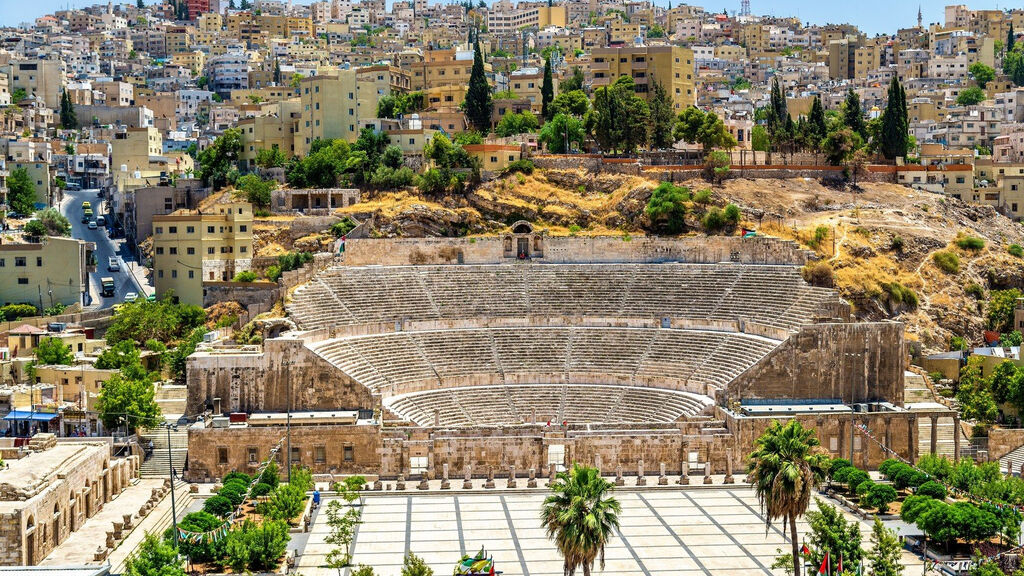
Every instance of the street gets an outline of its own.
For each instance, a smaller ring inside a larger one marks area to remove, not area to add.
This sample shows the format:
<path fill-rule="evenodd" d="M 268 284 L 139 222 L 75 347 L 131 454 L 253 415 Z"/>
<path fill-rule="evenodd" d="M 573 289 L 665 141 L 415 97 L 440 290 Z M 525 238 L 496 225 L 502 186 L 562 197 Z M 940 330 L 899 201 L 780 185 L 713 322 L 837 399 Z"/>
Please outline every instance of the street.
<path fill-rule="evenodd" d="M 140 288 L 139 282 L 129 270 L 124 259 L 132 257 L 123 239 L 111 240 L 106 229 L 100 227 L 91 231 L 86 223 L 82 223 L 82 201 L 89 201 L 96 216 L 105 215 L 105 204 L 94 189 L 75 191 L 65 190 L 64 199 L 60 206 L 61 213 L 67 217 L 72 225 L 72 237 L 95 243 L 96 271 L 89 274 L 89 288 L 84 305 L 85 309 L 104 309 L 123 302 L 126 292 L 136 292 L 144 299 L 146 292 Z M 111 297 L 103 297 L 100 293 L 100 278 L 109 276 L 115 279 L 115 294 Z M 108 259 L 112 256 L 117 256 L 120 264 L 120 271 L 112 272 L 108 270 Z"/>

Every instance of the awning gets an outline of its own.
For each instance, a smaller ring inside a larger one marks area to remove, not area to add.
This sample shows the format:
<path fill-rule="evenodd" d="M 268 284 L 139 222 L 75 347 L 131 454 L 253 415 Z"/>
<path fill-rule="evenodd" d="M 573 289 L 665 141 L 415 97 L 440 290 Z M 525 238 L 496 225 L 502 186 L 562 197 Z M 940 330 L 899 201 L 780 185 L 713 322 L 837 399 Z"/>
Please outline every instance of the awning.
<path fill-rule="evenodd" d="M 4 418 L 4 420 L 15 420 L 50 421 L 56 419 L 59 415 L 58 413 L 48 412 L 34 412 L 26 410 L 11 410 Z"/>

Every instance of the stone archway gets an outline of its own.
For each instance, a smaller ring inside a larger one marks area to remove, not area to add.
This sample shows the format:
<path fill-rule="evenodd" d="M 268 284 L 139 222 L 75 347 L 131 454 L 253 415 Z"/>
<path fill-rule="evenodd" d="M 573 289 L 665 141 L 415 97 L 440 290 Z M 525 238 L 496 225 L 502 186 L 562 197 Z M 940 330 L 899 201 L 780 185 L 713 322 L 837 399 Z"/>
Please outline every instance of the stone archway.
<path fill-rule="evenodd" d="M 532 223 L 520 219 L 511 225 L 511 232 L 504 235 L 503 240 L 503 247 L 504 257 L 524 260 L 543 257 L 544 244 L 543 240 L 544 232 L 536 230 Z"/>

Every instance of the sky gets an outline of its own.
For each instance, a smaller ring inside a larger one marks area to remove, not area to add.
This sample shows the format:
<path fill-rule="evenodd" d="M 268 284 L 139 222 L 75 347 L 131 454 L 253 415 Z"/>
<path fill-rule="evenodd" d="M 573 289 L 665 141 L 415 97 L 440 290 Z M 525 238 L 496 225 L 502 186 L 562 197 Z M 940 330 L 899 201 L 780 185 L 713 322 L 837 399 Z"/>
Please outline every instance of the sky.
<path fill-rule="evenodd" d="M 751 11 L 755 14 L 779 16 L 796 16 L 805 22 L 814 24 L 837 23 L 853 23 L 870 35 L 885 33 L 895 33 L 897 29 L 916 25 L 918 6 L 922 8 L 925 25 L 944 21 L 944 4 L 965 3 L 973 9 L 1005 8 L 1009 3 L 987 2 L 976 3 L 969 0 L 847 0 L 838 2 L 830 0 L 751 0 Z M 68 6 L 83 7 L 98 3 L 98 0 L 0 0 L 0 26 L 10 26 L 32 21 L 39 16 Z M 740 0 L 688 0 L 690 4 L 702 5 L 707 10 L 727 10 L 731 13 L 739 10 Z M 659 5 L 668 5 L 668 0 L 654 0 Z M 312 0 L 294 0 L 298 3 L 308 3 Z M 672 5 L 679 5 L 679 1 L 673 1 Z M 154 0 L 144 0 L 150 4 Z"/>

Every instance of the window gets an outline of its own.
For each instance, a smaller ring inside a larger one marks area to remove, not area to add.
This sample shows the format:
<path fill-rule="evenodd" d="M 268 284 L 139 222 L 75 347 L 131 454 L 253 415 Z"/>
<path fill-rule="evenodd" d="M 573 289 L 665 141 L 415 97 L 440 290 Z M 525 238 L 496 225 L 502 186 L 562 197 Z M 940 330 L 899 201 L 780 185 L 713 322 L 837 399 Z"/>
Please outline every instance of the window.
<path fill-rule="evenodd" d="M 240 227 L 239 231 L 243 233 L 246 232 L 247 232 L 247 225 L 240 225 Z"/>
<path fill-rule="evenodd" d="M 173 226 L 169 227 L 169 233 L 172 234 L 176 234 L 177 232 L 177 228 L 176 226 Z"/>
<path fill-rule="evenodd" d="M 36 257 L 36 263 L 37 267 L 42 267 L 42 257 Z"/>
<path fill-rule="evenodd" d="M 207 229 L 207 233 L 211 234 L 215 232 L 215 227 L 213 226 L 208 226 Z"/>
<path fill-rule="evenodd" d="M 162 278 L 164 277 L 164 273 L 163 269 L 159 269 L 158 272 L 158 278 Z"/>
<path fill-rule="evenodd" d="M 25 267 L 26 265 L 26 258 L 24 257 L 15 257 L 15 266 L 18 267 Z"/>
<path fill-rule="evenodd" d="M 410 456 L 410 473 L 413 475 L 421 474 L 425 473 L 427 469 L 428 459 L 426 456 Z"/>
<path fill-rule="evenodd" d="M 208 247 L 207 252 L 208 255 L 212 255 L 215 254 L 215 248 L 213 247 Z"/>
<path fill-rule="evenodd" d="M 177 278 L 177 271 L 176 269 L 172 269 L 171 272 L 171 277 L 173 278 Z"/>
<path fill-rule="evenodd" d="M 326 449 L 324 445 L 318 445 L 314 447 L 314 463 L 321 464 L 326 463 Z"/>
<path fill-rule="evenodd" d="M 163 255 L 164 251 L 164 248 L 162 247 L 157 247 L 156 250 L 156 254 L 159 255 Z"/>
<path fill-rule="evenodd" d="M 156 234 L 162 234 L 163 232 L 163 228 L 161 227 L 156 227 Z"/>
<path fill-rule="evenodd" d="M 169 250 L 169 254 L 174 255 L 178 254 L 177 253 L 177 248 L 175 247 L 170 247 Z"/>
<path fill-rule="evenodd" d="M 247 253 L 247 247 L 245 246 L 241 246 L 240 249 L 240 253 Z"/>
<path fill-rule="evenodd" d="M 222 465 L 226 465 L 229 461 L 228 452 L 228 447 L 218 447 L 217 451 L 218 457 L 218 464 Z"/>
<path fill-rule="evenodd" d="M 27 285 L 29 282 L 28 278 L 18 278 L 18 284 L 25 285 Z"/>
<path fill-rule="evenodd" d="M 492 156 L 491 155 L 490 160 L 492 163 L 496 163 L 498 162 L 498 158 L 496 156 Z"/>
<path fill-rule="evenodd" d="M 196 233 L 195 232 L 195 227 L 193 226 L 187 226 L 186 228 L 186 232 L 190 234 Z"/>
<path fill-rule="evenodd" d="M 187 254 L 190 255 L 194 255 L 195 253 L 195 248 L 193 247 L 187 247 Z"/>
<path fill-rule="evenodd" d="M 301 461 L 300 452 L 300 447 L 291 447 L 291 463 L 298 463 Z"/>
<path fill-rule="evenodd" d="M 554 464 L 557 471 L 564 471 L 565 469 L 564 463 L 565 459 L 565 446 L 560 444 L 552 444 L 548 446 L 548 466 Z"/>
<path fill-rule="evenodd" d="M 0 258 L 0 267 L 5 267 L 6 261 L 5 263 L 6 259 L 4 258 Z"/>
<path fill-rule="evenodd" d="M 194 272 L 193 270 L 189 270 L 188 273 L 188 278 L 190 279 L 194 278 Z"/>
<path fill-rule="evenodd" d="M 350 445 L 343 446 L 343 460 L 346 462 L 352 462 L 354 458 L 354 447 Z"/>
<path fill-rule="evenodd" d="M 248 447 L 248 453 L 247 460 L 249 464 L 258 464 L 259 460 L 258 456 L 259 452 L 258 448 L 252 447 Z"/>

